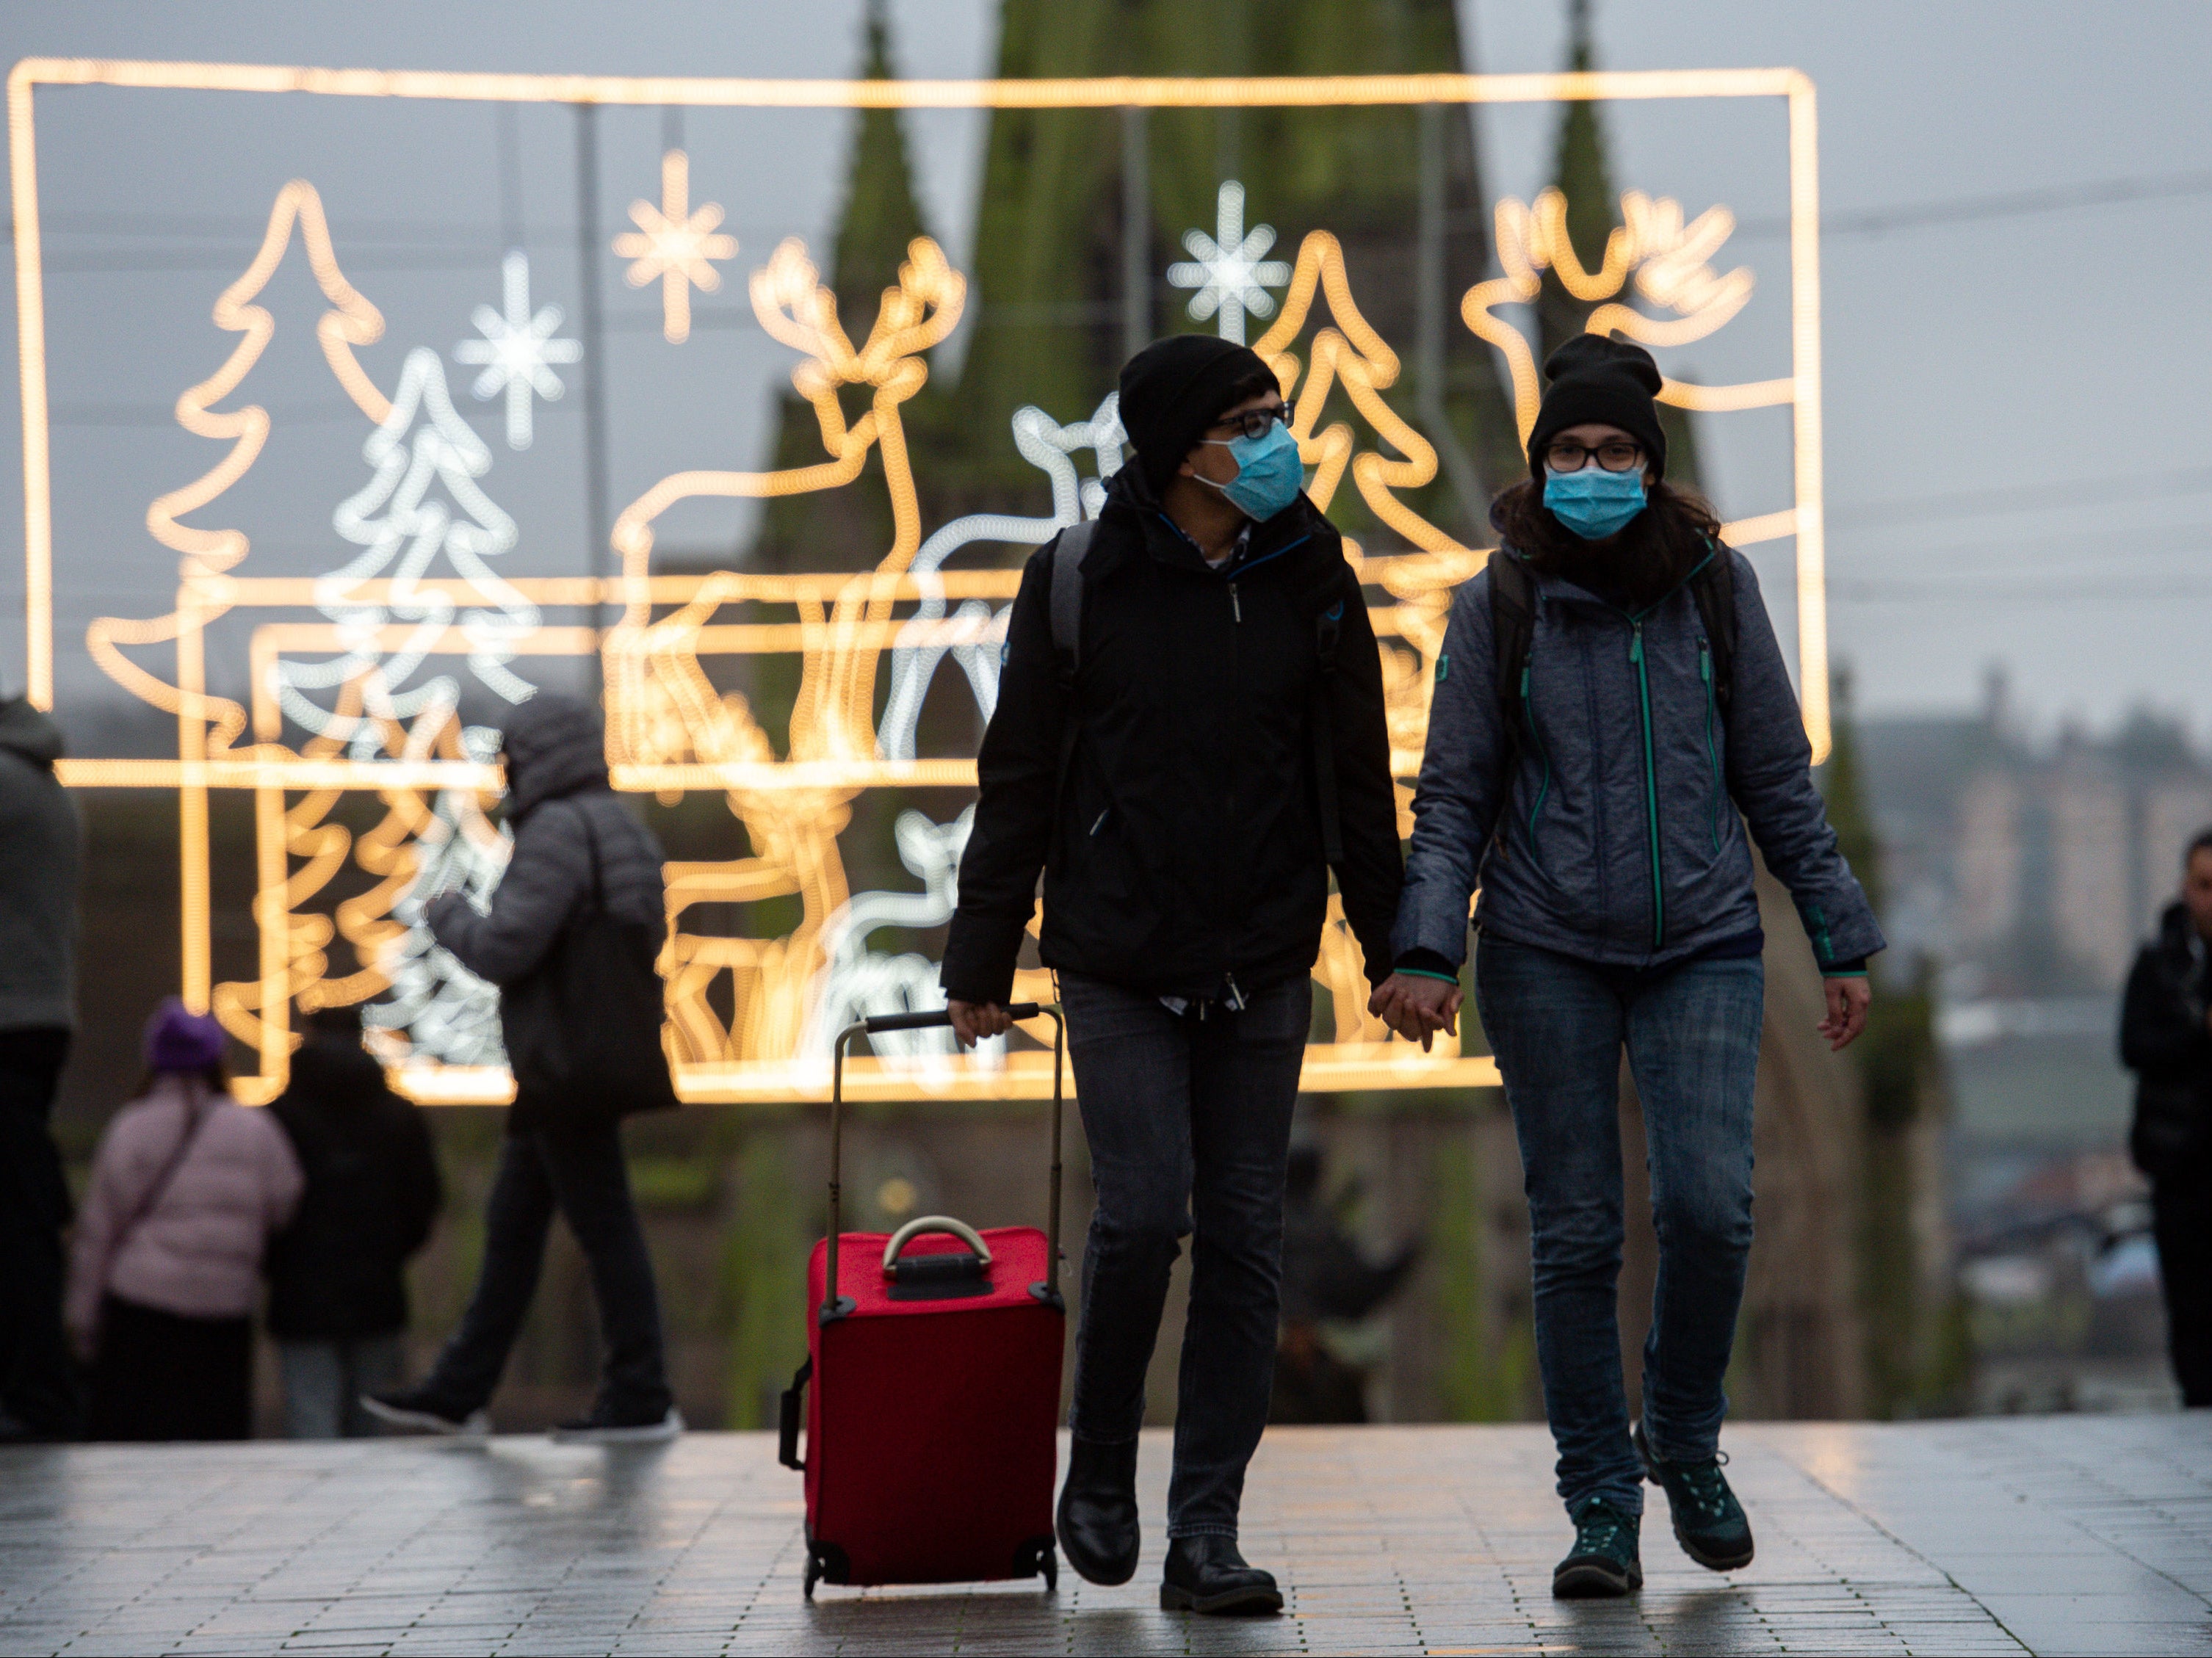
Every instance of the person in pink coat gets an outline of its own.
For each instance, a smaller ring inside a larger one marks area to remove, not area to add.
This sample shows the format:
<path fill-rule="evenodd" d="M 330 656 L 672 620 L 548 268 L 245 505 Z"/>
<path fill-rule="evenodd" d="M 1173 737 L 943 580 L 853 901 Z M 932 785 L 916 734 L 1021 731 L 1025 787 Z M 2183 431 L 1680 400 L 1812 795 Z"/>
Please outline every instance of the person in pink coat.
<path fill-rule="evenodd" d="M 170 998 L 155 1014 L 145 1034 L 147 1078 L 138 1097 L 118 1112 L 101 1137 L 75 1236 L 64 1315 L 73 1345 L 93 1367 L 88 1437 L 125 1441 L 245 1439 L 251 1432 L 252 1322 L 265 1244 L 290 1219 L 305 1179 L 283 1128 L 264 1112 L 243 1108 L 230 1098 L 222 1027 Z"/>

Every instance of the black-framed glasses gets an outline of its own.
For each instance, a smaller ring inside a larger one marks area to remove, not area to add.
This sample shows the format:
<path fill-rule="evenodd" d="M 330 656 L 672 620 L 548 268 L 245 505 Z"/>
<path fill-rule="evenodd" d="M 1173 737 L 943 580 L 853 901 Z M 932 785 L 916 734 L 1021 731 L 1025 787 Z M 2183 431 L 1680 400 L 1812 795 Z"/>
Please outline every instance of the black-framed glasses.
<path fill-rule="evenodd" d="M 1593 454 L 1603 470 L 1613 472 L 1627 471 L 1636 467 L 1642 460 L 1641 446 L 1626 440 L 1613 440 L 1591 447 L 1571 440 L 1561 440 L 1550 445 L 1545 452 L 1545 464 L 1551 471 L 1564 473 L 1581 471 Z"/>
<path fill-rule="evenodd" d="M 1239 436 L 1255 440 L 1266 436 L 1272 426 L 1279 422 L 1287 424 L 1289 411 L 1284 405 L 1250 410 L 1218 420 L 1211 429 L 1216 432 L 1228 430 Z"/>

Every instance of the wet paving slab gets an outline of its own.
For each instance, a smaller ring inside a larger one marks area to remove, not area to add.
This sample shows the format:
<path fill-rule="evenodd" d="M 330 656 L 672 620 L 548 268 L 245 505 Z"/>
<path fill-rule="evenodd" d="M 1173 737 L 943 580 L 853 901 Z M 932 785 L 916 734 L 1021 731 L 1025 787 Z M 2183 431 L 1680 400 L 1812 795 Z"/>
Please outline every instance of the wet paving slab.
<path fill-rule="evenodd" d="M 799 1477 L 779 1466 L 769 1435 L 699 1433 L 653 1449 L 592 1449 L 532 1439 L 0 1448 L 0 1653 L 842 1654 L 1433 1653 L 2212 1654 L 2212 1412 L 2185 1415 L 2015 1418 L 1920 1424 L 1747 1424 L 1728 1430 L 1730 1474 L 1756 1527 L 1759 1558 L 1741 1572 L 1711 1574 L 1679 1553 L 1655 1491 L 1644 1532 L 1644 1589 L 1631 1600 L 1559 1604 L 1550 1598 L 1550 1571 L 1571 1533 L 1551 1489 L 1551 1446 L 1540 1425 L 1274 1430 L 1267 1435 L 1247 1485 L 1243 1547 L 1281 1579 L 1288 1604 L 1281 1618 L 1209 1620 L 1157 1607 L 1168 1437 L 1148 1434 L 1139 1471 L 1148 1524 L 1145 1561 L 1130 1585 L 1100 1589 L 1063 1570 L 1056 1594 L 1030 1582 L 861 1590 L 824 1586 L 806 1600 Z"/>

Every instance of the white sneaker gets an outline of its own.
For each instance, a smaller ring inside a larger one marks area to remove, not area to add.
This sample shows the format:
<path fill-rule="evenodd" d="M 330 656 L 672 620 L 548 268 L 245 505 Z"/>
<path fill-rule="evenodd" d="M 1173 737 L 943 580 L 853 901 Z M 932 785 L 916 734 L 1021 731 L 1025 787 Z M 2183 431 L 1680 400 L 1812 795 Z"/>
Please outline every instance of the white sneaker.
<path fill-rule="evenodd" d="M 685 1424 L 678 1408 L 672 1405 L 663 1418 L 657 1422 L 641 1424 L 622 1425 L 603 1424 L 592 1418 L 558 1425 L 550 1430 L 551 1439 L 566 1443 L 634 1444 L 662 1442 L 674 1439 L 684 1430 Z"/>
<path fill-rule="evenodd" d="M 482 1438 L 488 1436 L 491 1428 L 487 1410 L 480 1407 L 459 1420 L 428 1409 L 411 1407 L 364 1394 L 359 1398 L 363 1411 L 379 1420 L 394 1427 L 452 1437 Z"/>

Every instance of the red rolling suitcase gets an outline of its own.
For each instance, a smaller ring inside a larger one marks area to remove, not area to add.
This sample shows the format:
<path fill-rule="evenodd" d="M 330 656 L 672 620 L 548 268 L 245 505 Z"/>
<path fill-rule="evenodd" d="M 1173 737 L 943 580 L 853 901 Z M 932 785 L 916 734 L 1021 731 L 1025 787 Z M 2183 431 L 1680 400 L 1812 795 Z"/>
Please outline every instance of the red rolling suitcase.
<path fill-rule="evenodd" d="M 804 1472 L 808 1552 L 804 1592 L 811 1598 L 817 1581 L 852 1585 L 957 1582 L 1043 1576 L 1048 1590 L 1057 1587 L 1053 1513 L 1065 1306 L 1058 1288 L 1063 1029 L 1058 1007 L 1024 1004 L 1009 1009 L 1017 1020 L 1048 1015 L 1055 1023 L 1051 1181 L 1047 1233 L 1028 1226 L 975 1230 L 951 1217 L 918 1217 L 891 1235 L 839 1232 L 842 1060 L 854 1035 L 947 1025 L 945 1012 L 883 1016 L 848 1025 L 835 1043 L 830 1127 L 830 1237 L 814 1247 L 809 1267 L 810 1355 L 781 1400 L 781 1461 Z"/>

